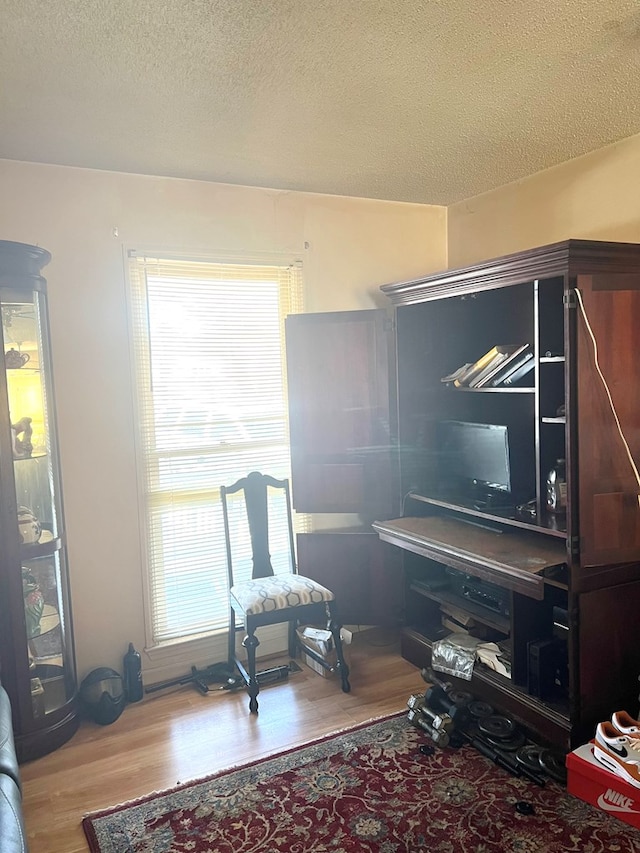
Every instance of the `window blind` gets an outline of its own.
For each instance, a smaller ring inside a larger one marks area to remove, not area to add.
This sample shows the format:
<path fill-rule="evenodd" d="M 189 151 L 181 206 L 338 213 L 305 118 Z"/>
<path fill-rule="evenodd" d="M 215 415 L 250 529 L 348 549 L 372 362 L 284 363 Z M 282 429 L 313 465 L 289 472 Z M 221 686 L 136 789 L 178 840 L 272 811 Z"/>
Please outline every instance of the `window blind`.
<path fill-rule="evenodd" d="M 138 415 L 138 448 L 143 550 L 147 568 L 146 589 L 149 643 L 156 645 L 205 634 L 228 627 L 228 598 L 225 549 L 219 489 L 256 470 L 281 478 L 290 477 L 284 337 L 284 317 L 302 310 L 302 271 L 299 263 L 284 266 L 249 263 L 225 263 L 130 255 L 131 308 Z M 251 576 L 250 543 L 243 503 L 229 502 L 237 581 Z M 270 506 L 270 546 L 275 572 L 290 570 L 285 558 L 287 539 L 285 507 Z"/>

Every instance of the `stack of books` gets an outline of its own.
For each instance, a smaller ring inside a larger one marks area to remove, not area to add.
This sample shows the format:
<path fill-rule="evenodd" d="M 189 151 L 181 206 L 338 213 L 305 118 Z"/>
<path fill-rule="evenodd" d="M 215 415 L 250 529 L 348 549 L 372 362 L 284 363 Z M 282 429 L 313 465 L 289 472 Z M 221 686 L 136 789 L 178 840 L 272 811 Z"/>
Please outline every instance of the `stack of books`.
<path fill-rule="evenodd" d="M 462 388 L 476 388 L 506 386 L 512 385 L 524 377 L 534 366 L 533 353 L 528 343 L 519 345 L 496 345 L 475 362 L 464 364 L 451 374 L 443 377 L 441 381 Z"/>

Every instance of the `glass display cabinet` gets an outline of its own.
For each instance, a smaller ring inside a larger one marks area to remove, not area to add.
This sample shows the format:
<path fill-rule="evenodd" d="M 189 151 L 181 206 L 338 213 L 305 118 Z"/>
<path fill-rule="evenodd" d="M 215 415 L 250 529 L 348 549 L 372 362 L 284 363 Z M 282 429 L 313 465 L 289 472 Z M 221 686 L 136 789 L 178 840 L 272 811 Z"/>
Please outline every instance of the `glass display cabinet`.
<path fill-rule="evenodd" d="M 78 727 L 76 678 L 68 581 L 67 559 L 56 432 L 47 313 L 46 283 L 40 272 L 52 256 L 43 248 L 0 240 L 0 330 L 5 369 L 0 371 L 0 656 L 0 678 L 12 703 L 16 747 L 20 761 L 30 760 L 52 751 L 68 740 Z"/>

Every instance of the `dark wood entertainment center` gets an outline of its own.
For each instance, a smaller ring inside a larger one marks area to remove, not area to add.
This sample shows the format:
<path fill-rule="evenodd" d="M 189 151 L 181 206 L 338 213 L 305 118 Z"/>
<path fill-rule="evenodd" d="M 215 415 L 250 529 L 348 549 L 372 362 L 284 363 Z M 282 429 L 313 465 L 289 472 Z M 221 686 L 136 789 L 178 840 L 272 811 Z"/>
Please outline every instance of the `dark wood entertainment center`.
<path fill-rule="evenodd" d="M 567 750 L 591 737 L 596 723 L 622 707 L 637 714 L 640 647 L 636 631 L 640 609 L 640 434 L 640 365 L 636 340 L 640 326 L 640 245 L 571 240 L 381 288 L 394 308 L 395 367 L 389 370 L 383 343 L 384 311 L 353 312 L 361 326 L 349 345 L 348 312 L 291 318 L 289 359 L 294 506 L 304 512 L 357 512 L 363 526 L 357 533 L 382 584 L 379 598 L 364 567 L 349 590 L 349 564 L 333 565 L 334 579 L 342 577 L 347 612 L 365 585 L 368 604 L 397 618 L 390 580 L 403 560 L 402 654 L 420 668 L 430 663 L 433 644 L 447 635 L 442 613 L 463 613 L 485 638 L 496 641 L 511 664 L 510 679 L 476 662 L 472 682 L 454 679 L 455 684 L 514 716 L 554 746 Z M 462 491 L 441 443 L 443 421 L 507 426 L 511 490 L 503 507 Z M 472 387 L 441 381 L 459 367 L 476 361 L 495 345 L 528 345 L 533 357 L 531 371 L 515 383 Z M 323 555 L 333 553 L 349 532 L 315 532 L 311 550 L 304 541 L 298 555 L 302 572 L 323 576 Z M 566 513 L 554 515 L 546 510 L 546 475 L 558 459 L 566 459 Z M 312 399 L 322 376 L 321 406 Z M 346 372 L 349 394 L 339 387 Z"/>

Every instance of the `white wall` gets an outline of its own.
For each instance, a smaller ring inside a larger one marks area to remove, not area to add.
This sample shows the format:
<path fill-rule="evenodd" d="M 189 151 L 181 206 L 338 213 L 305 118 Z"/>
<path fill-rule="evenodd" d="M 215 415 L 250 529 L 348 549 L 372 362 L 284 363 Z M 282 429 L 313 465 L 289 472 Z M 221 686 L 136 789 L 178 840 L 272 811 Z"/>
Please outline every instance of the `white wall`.
<path fill-rule="evenodd" d="M 450 207 L 448 211 L 449 264 L 455 267 L 525 249 L 571 238 L 628 242 L 640 242 L 640 134 L 602 149 Z"/>
<path fill-rule="evenodd" d="M 5 161 L 0 161 L 0 238 L 41 245 L 52 253 L 52 262 L 42 271 L 48 281 L 56 395 L 79 678 L 99 664 L 119 668 L 129 640 L 143 648 L 142 568 L 139 553 L 132 395 L 123 247 L 180 251 L 251 253 L 275 252 L 303 258 L 308 311 L 368 308 L 385 304 L 378 285 L 446 267 L 446 209 L 435 207 L 306 194 Z M 216 662 L 221 647 L 202 646 L 151 659 L 143 654 L 146 682 L 182 674 L 186 665 Z"/>

